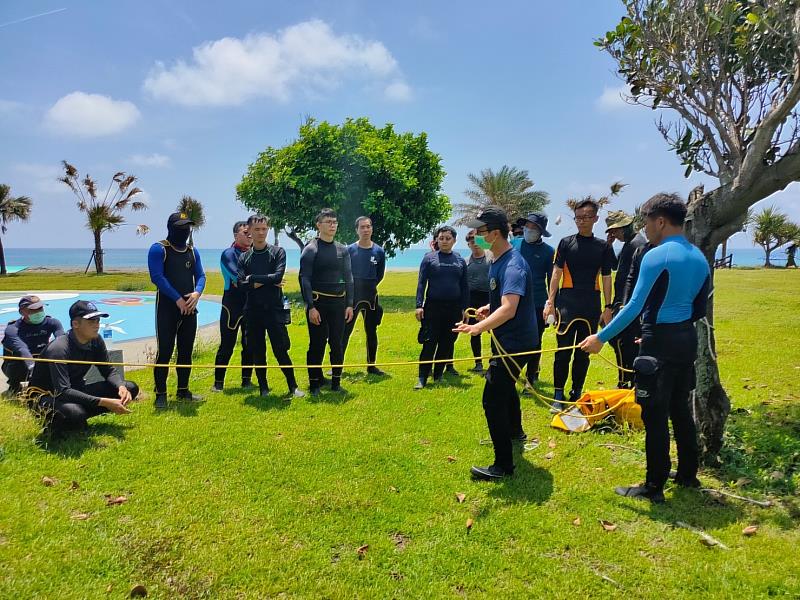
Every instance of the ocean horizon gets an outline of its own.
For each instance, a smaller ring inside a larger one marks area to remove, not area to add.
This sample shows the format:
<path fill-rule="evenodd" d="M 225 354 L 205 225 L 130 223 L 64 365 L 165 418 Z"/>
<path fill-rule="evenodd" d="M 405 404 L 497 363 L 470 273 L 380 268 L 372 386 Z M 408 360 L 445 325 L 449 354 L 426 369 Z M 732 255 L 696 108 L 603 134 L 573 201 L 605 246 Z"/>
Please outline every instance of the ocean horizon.
<path fill-rule="evenodd" d="M 10 266 L 24 266 L 29 268 L 66 269 L 73 270 L 86 268 L 92 253 L 92 248 L 5 248 L 6 264 Z M 104 260 L 106 269 L 124 269 L 147 270 L 147 247 L 140 248 L 110 248 L 105 250 Z M 387 269 L 405 270 L 417 268 L 423 257 L 429 250 L 422 248 L 410 248 L 387 260 Z M 733 256 L 733 266 L 753 267 L 763 266 L 765 254 L 761 248 L 734 248 L 728 250 Z M 219 270 L 219 261 L 223 248 L 200 249 L 201 260 L 206 270 Z M 287 269 L 299 269 L 300 248 L 285 246 L 287 253 Z M 787 261 L 784 249 L 778 249 L 772 253 L 771 262 L 776 265 L 783 265 Z M 456 248 L 455 251 L 466 257 L 469 253 L 468 248 Z M 619 252 L 618 243 L 614 249 Z M 89 270 L 95 269 L 93 264 Z"/>

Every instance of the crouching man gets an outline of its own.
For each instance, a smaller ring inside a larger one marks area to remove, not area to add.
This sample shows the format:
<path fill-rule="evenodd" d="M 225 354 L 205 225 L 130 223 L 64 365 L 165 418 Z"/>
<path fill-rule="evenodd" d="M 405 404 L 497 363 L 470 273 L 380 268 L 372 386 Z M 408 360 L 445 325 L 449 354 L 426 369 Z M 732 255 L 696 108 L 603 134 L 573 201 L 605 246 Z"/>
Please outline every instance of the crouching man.
<path fill-rule="evenodd" d="M 89 418 L 108 412 L 123 414 L 129 413 L 128 403 L 138 395 L 139 391 L 137 384 L 123 379 L 113 367 L 102 364 L 110 361 L 104 341 L 99 335 L 100 318 L 110 316 L 98 310 L 95 304 L 85 301 L 77 301 L 69 309 L 71 328 L 67 334 L 52 341 L 41 354 L 41 358 L 74 361 L 83 361 L 87 364 L 48 362 L 36 362 L 28 389 L 29 398 L 36 399 L 33 409 L 46 417 L 44 435 L 57 436 L 66 432 L 87 429 Z M 85 375 L 93 363 L 105 380 L 90 384 L 85 383 Z"/>

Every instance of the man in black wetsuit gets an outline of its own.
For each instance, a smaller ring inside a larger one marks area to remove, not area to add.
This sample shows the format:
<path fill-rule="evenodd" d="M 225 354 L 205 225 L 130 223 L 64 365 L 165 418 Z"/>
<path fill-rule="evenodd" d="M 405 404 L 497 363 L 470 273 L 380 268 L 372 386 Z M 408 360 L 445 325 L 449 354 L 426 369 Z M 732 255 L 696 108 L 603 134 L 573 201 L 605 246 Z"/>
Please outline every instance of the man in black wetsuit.
<path fill-rule="evenodd" d="M 283 294 L 282 288 L 286 265 L 286 252 L 282 247 L 267 244 L 266 240 L 269 229 L 269 218 L 263 215 L 252 215 L 246 223 L 253 242 L 253 246 L 238 259 L 237 277 L 239 287 L 246 295 L 244 311 L 249 346 L 253 358 L 261 396 L 265 398 L 269 393 L 267 376 L 266 361 L 266 336 L 268 335 L 273 352 L 279 364 L 285 366 L 282 371 L 286 379 L 290 395 L 298 398 L 306 395 L 298 387 L 289 355 L 290 340 L 287 328 L 291 315 L 287 300 Z"/>
<path fill-rule="evenodd" d="M 167 388 L 168 366 L 177 340 L 177 364 L 191 364 L 193 346 L 197 328 L 197 305 L 204 288 L 206 279 L 198 251 L 188 242 L 193 222 L 185 213 L 173 213 L 168 220 L 168 235 L 166 239 L 152 245 L 148 254 L 148 264 L 151 281 L 157 286 L 156 305 L 156 334 L 158 351 L 155 363 L 166 366 L 154 368 L 155 392 L 155 409 L 167 408 Z M 190 367 L 177 368 L 177 395 L 178 400 L 201 401 L 202 397 L 193 395 L 189 389 Z"/>
<path fill-rule="evenodd" d="M 597 330 L 598 322 L 605 324 L 611 319 L 612 291 L 611 272 L 617 260 L 608 242 L 593 235 L 593 228 L 598 219 L 599 204 L 590 198 L 577 203 L 574 212 L 578 233 L 562 239 L 556 251 L 548 298 L 543 315 L 546 321 L 551 314 L 557 317 L 557 345 L 561 348 L 575 345 Z M 554 362 L 554 400 L 551 410 L 557 412 L 563 409 L 564 391 L 572 361 L 572 388 L 569 401 L 574 401 L 581 396 L 589 365 L 589 354 L 579 349 L 564 349 L 556 352 Z M 601 274 L 605 308 L 601 310 L 600 287 Z"/>
<path fill-rule="evenodd" d="M 239 257 L 251 247 L 251 239 L 246 221 L 237 221 L 233 227 L 234 243 L 222 252 L 220 266 L 224 287 L 220 319 L 220 344 L 215 359 L 215 365 L 227 365 L 235 348 L 239 330 L 241 330 L 241 365 L 253 365 L 253 358 L 248 345 L 246 324 L 243 317 L 245 300 L 245 292 L 239 288 L 237 278 Z M 226 372 L 225 367 L 220 366 L 215 369 L 213 391 L 219 392 L 223 391 Z M 241 378 L 243 388 L 250 388 L 252 368 L 242 369 Z"/>
<path fill-rule="evenodd" d="M 3 351 L 3 356 L 26 358 L 38 357 L 50 341 L 51 337 L 56 338 L 65 334 L 59 319 L 46 315 L 44 305 L 38 296 L 26 295 L 21 298 L 18 303 L 20 318 L 7 324 L 2 341 Z M 27 381 L 34 368 L 34 362 L 26 360 L 4 360 L 2 364 L 2 371 L 7 377 L 8 388 L 4 394 L 10 397 L 21 392 L 22 382 Z"/>
<path fill-rule="evenodd" d="M 385 374 L 382 370 L 375 366 L 378 344 L 377 329 L 381 322 L 384 310 L 379 303 L 377 288 L 385 275 L 386 258 L 383 248 L 372 241 L 373 227 L 371 217 L 361 216 L 356 219 L 356 230 L 359 240 L 348 246 L 354 283 L 354 318 L 345 324 L 343 347 L 343 355 L 345 352 L 356 321 L 359 314 L 363 316 L 364 325 L 367 341 L 367 373 L 380 376 Z"/>
<path fill-rule="evenodd" d="M 320 365 L 308 368 L 311 395 L 318 395 L 323 381 L 322 364 L 326 344 L 329 344 L 331 365 L 338 365 L 332 369 L 331 391 L 341 391 L 341 376 L 343 360 L 343 340 L 345 324 L 353 320 L 353 303 L 354 287 L 351 265 L 350 253 L 345 245 L 334 241 L 338 225 L 337 214 L 331 209 L 324 209 L 316 216 L 317 237 L 306 245 L 301 254 L 299 275 L 301 291 L 306 308 L 310 342 L 307 357 L 307 365 Z"/>
<path fill-rule="evenodd" d="M 69 431 L 86 429 L 89 418 L 108 412 L 123 414 L 130 413 L 127 404 L 139 394 L 139 387 L 134 383 L 123 379 L 115 368 L 101 364 L 95 365 L 105 380 L 90 384 L 85 383 L 85 376 L 92 364 L 69 364 L 54 362 L 38 362 L 33 371 L 27 392 L 29 400 L 34 401 L 32 409 L 45 417 L 44 435 L 58 435 Z M 69 314 L 72 328 L 68 333 L 53 340 L 41 354 L 41 358 L 105 363 L 109 361 L 108 353 L 103 339 L 98 335 L 101 317 L 108 318 L 108 314 L 100 311 L 92 302 L 77 301 L 70 307 Z"/>
<path fill-rule="evenodd" d="M 637 249 L 644 246 L 647 242 L 641 234 L 634 230 L 633 217 L 622 211 L 611 211 L 605 221 L 607 226 L 606 232 L 608 243 L 612 245 L 614 241 L 622 241 L 623 245 L 617 258 L 616 275 L 614 282 L 613 314 L 618 313 L 624 303 L 624 298 L 626 282 L 631 269 L 633 256 Z M 634 341 L 640 334 L 639 320 L 634 320 L 626 329 L 610 342 L 614 350 L 618 367 L 618 388 L 631 388 L 633 384 L 633 362 L 638 354 L 638 346 Z"/>

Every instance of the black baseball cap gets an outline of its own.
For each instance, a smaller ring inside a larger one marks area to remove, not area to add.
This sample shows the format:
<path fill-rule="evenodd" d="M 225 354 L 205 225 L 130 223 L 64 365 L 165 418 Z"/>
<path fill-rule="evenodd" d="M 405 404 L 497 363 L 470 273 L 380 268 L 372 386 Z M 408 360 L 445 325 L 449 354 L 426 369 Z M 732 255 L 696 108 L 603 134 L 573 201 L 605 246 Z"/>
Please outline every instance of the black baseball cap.
<path fill-rule="evenodd" d="M 193 225 L 195 224 L 193 220 L 190 219 L 187 213 L 181 212 L 176 212 L 169 216 L 167 225 L 174 227 L 181 228 Z"/>
<path fill-rule="evenodd" d="M 77 318 L 90 319 L 101 317 L 107 318 L 110 314 L 100 311 L 93 302 L 87 301 L 81 301 L 79 300 L 72 304 L 69 310 L 69 316 L 71 321 Z"/>
<path fill-rule="evenodd" d="M 495 206 L 489 206 L 478 213 L 475 218 L 463 223 L 467 227 L 477 229 L 485 226 L 490 230 L 498 229 L 507 230 L 508 226 L 508 218 L 507 214 L 502 208 Z"/>
<path fill-rule="evenodd" d="M 547 216 L 543 213 L 539 212 L 534 212 L 528 214 L 524 219 L 525 223 L 529 222 L 534 224 L 541 230 L 542 236 L 547 237 L 551 237 L 551 233 L 547 230 L 548 220 Z"/>
<path fill-rule="evenodd" d="M 27 308 L 32 310 L 36 310 L 41 308 L 45 305 L 38 296 L 32 295 L 26 295 L 21 298 L 18 305 L 19 309 Z"/>

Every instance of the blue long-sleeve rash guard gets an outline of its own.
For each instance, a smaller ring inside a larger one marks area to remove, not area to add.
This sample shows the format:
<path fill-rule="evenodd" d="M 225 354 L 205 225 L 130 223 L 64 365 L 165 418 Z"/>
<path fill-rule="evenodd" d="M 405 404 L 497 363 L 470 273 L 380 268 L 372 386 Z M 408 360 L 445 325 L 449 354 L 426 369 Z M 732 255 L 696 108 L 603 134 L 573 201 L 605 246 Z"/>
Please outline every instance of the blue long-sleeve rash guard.
<path fill-rule="evenodd" d="M 223 251 L 221 256 L 220 265 L 224 283 L 224 290 L 229 290 L 232 285 L 236 285 L 237 281 L 238 264 L 238 260 L 243 251 L 235 246 L 231 246 Z"/>
<path fill-rule="evenodd" d="M 604 343 L 621 333 L 641 312 L 643 323 L 664 324 L 698 320 L 705 316 L 710 280 L 709 265 L 700 251 L 680 234 L 665 239 L 661 244 L 648 252 L 642 260 L 639 277 L 629 301 L 609 324 L 598 334 L 598 338 Z"/>
<path fill-rule="evenodd" d="M 150 248 L 148 254 L 148 265 L 151 281 L 156 285 L 157 289 L 175 303 L 181 296 L 170 283 L 166 277 L 164 271 L 164 260 L 166 249 L 160 243 L 155 243 Z M 202 293 L 205 287 L 206 279 L 198 250 L 193 248 L 195 260 L 195 267 L 194 272 L 196 285 L 194 290 L 198 293 Z"/>

